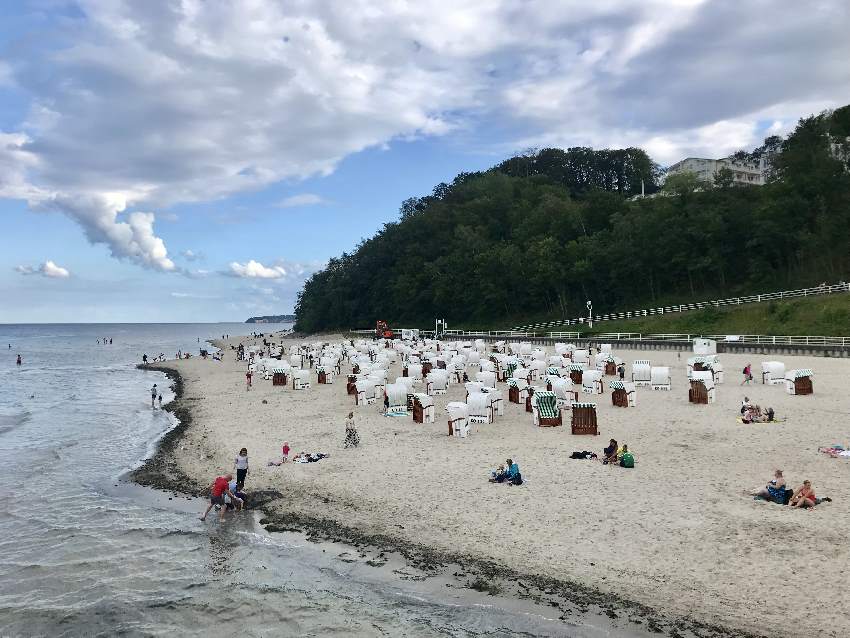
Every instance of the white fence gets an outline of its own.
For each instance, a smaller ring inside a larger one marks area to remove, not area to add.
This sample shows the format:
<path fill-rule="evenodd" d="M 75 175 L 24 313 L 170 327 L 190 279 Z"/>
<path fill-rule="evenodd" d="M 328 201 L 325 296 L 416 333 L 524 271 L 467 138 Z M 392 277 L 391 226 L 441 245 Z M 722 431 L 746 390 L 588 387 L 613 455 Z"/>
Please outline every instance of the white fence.
<path fill-rule="evenodd" d="M 752 303 L 758 303 L 809 296 L 850 292 L 850 283 L 841 282 L 833 285 L 824 285 L 796 290 L 783 291 L 717 300 L 637 310 L 633 311 L 593 316 L 593 322 L 597 322 L 621 319 L 625 319 L 704 309 L 712 307 L 717 308 Z M 572 319 L 543 322 L 515 327 L 513 331 L 524 332 L 556 327 L 585 324 L 588 320 L 587 316 Z"/>

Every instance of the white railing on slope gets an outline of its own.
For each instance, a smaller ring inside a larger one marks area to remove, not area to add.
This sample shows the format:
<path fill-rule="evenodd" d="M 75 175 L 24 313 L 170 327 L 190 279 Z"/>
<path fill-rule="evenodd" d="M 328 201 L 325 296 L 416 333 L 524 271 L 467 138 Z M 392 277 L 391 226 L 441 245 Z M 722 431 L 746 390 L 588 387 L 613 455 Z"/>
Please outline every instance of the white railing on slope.
<path fill-rule="evenodd" d="M 594 322 L 633 318 L 703 309 L 711 307 L 717 308 L 752 303 L 758 303 L 800 297 L 850 292 L 850 284 L 843 281 L 829 286 L 825 284 L 816 287 L 729 298 L 724 299 L 644 309 L 632 311 L 599 315 L 593 317 Z M 512 331 L 521 331 L 535 330 L 559 326 L 578 325 L 587 323 L 588 317 L 581 317 L 572 319 L 542 322 L 515 327 Z"/>

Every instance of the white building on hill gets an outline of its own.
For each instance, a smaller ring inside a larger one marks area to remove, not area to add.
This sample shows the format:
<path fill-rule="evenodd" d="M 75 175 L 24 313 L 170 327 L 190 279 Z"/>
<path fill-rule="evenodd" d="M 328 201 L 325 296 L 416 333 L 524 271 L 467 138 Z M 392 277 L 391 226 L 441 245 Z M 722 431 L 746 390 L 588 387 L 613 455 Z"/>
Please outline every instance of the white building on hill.
<path fill-rule="evenodd" d="M 702 181 L 713 183 L 716 175 L 721 169 L 726 168 L 732 171 L 733 183 L 743 185 L 763 185 L 765 181 L 765 163 L 763 159 L 756 162 L 751 162 L 739 160 L 732 157 L 718 159 L 696 158 L 687 158 L 674 164 L 667 169 L 667 175 L 686 172 L 692 172 Z"/>

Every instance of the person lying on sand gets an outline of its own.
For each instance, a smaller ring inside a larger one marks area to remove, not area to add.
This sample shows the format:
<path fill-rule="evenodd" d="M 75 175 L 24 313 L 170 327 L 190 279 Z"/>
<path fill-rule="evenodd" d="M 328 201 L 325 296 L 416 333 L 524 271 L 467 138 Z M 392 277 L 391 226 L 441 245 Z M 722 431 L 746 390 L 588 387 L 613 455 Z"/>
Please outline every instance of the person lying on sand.
<path fill-rule="evenodd" d="M 814 490 L 813 489 L 809 480 L 805 480 L 802 486 L 795 490 L 788 504 L 793 507 L 802 507 L 800 508 L 814 507 L 817 502 Z"/>
<path fill-rule="evenodd" d="M 303 451 L 296 454 L 293 458 L 293 462 L 300 463 L 307 463 L 316 462 L 331 455 L 323 453 L 308 453 Z"/>
<path fill-rule="evenodd" d="M 785 489 L 786 483 L 781 470 L 777 469 L 774 474 L 774 478 L 762 489 L 752 494 L 753 496 L 758 497 L 781 504 L 785 504 Z"/>

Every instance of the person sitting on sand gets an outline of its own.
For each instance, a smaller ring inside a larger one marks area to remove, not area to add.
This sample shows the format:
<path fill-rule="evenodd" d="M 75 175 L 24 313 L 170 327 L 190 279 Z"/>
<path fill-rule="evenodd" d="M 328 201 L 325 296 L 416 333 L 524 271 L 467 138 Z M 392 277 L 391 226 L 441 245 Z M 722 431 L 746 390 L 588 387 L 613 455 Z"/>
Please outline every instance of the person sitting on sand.
<path fill-rule="evenodd" d="M 204 513 L 200 518 L 201 522 L 205 520 L 207 515 L 213 507 L 218 506 L 221 508 L 218 520 L 223 521 L 226 510 L 224 499 L 225 494 L 233 500 L 238 500 L 234 494 L 230 490 L 229 484 L 233 477 L 230 473 L 217 477 L 210 487 L 210 503 Z"/>
<path fill-rule="evenodd" d="M 505 465 L 505 469 L 496 474 L 490 481 L 499 483 L 506 482 L 512 485 L 521 485 L 523 481 L 517 464 L 512 459 L 508 458 Z"/>
<path fill-rule="evenodd" d="M 802 486 L 796 490 L 789 501 L 789 505 L 793 507 L 808 508 L 816 506 L 817 500 L 814 491 L 809 480 L 805 480 Z"/>
<path fill-rule="evenodd" d="M 749 398 L 745 396 L 741 404 L 741 407 L 740 412 L 742 416 L 744 415 L 750 406 L 750 402 Z"/>
<path fill-rule="evenodd" d="M 501 464 L 496 470 L 491 471 L 491 477 L 488 482 L 501 482 L 496 479 L 505 474 L 505 465 Z"/>
<path fill-rule="evenodd" d="M 786 483 L 781 470 L 777 469 L 774 474 L 774 478 L 762 489 L 752 495 L 758 497 L 781 504 L 785 504 L 785 489 Z"/>
<path fill-rule="evenodd" d="M 634 455 L 630 452 L 627 444 L 624 444 L 618 454 L 619 466 L 627 468 L 634 468 Z"/>
<path fill-rule="evenodd" d="M 603 456 L 601 460 L 603 464 L 615 463 L 617 459 L 618 444 L 616 440 L 612 438 L 609 442 L 609 446 L 603 449 Z"/>

